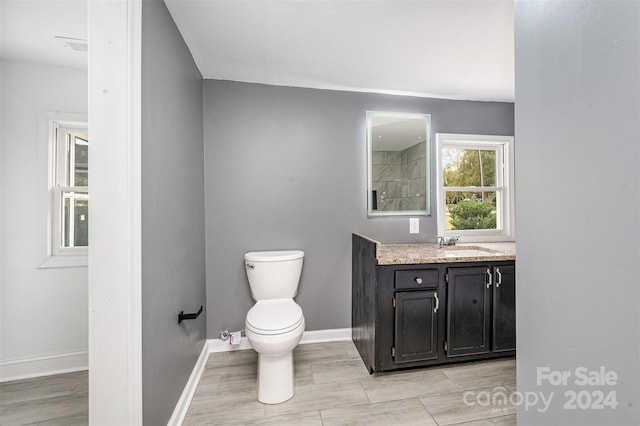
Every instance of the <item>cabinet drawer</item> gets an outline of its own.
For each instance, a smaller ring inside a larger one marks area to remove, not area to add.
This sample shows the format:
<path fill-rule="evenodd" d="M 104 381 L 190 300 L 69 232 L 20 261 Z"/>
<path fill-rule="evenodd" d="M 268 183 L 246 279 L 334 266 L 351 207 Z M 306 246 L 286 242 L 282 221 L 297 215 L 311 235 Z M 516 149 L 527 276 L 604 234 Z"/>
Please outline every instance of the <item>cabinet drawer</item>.
<path fill-rule="evenodd" d="M 431 288 L 438 288 L 438 269 L 423 269 L 421 270 L 411 270 L 395 271 L 395 289 Z"/>

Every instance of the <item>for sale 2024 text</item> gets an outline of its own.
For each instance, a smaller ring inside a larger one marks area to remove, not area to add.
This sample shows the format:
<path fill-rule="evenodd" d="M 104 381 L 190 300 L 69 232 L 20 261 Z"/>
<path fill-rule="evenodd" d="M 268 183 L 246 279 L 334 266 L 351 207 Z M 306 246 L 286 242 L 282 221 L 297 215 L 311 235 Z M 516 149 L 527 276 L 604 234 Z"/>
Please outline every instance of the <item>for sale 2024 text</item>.
<path fill-rule="evenodd" d="M 618 403 L 615 389 L 611 389 L 617 384 L 618 376 L 615 371 L 608 370 L 603 366 L 596 370 L 591 370 L 585 367 L 579 367 L 572 370 L 553 370 L 549 367 L 538 367 L 537 370 L 536 382 L 539 387 L 548 384 L 552 386 L 566 386 L 580 388 L 578 389 L 571 389 L 564 392 L 564 408 L 573 410 L 578 409 L 584 410 L 589 409 L 593 410 L 616 409 Z M 551 400 L 555 392 L 551 392 L 549 396 Z"/>

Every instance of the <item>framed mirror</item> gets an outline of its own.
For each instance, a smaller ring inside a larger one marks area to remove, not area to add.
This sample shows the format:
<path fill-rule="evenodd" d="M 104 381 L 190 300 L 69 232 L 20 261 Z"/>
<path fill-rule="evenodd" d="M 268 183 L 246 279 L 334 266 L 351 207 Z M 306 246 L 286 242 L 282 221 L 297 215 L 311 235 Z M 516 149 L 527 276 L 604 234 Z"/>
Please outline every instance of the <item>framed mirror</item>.
<path fill-rule="evenodd" d="M 430 211 L 430 154 L 430 114 L 399 113 L 367 111 L 367 121 L 368 207 L 368 216 L 429 215 Z"/>

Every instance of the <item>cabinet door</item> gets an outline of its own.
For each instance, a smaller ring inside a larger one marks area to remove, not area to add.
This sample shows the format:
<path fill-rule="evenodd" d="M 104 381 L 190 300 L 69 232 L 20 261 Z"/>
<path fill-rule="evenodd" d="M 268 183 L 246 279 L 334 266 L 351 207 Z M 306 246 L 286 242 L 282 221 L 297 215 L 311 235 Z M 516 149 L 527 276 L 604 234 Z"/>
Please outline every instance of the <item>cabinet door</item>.
<path fill-rule="evenodd" d="M 397 363 L 437 359 L 438 355 L 437 344 L 437 321 L 439 306 L 437 291 L 432 290 L 428 291 L 395 292 L 395 313 L 394 362 Z"/>
<path fill-rule="evenodd" d="M 516 328 L 515 305 L 516 301 L 515 284 L 515 265 L 495 266 L 495 284 L 493 300 L 494 307 L 493 326 L 493 351 L 497 352 L 513 350 L 516 348 Z"/>
<path fill-rule="evenodd" d="M 480 267 L 470 267 L 448 268 L 447 303 L 447 357 L 489 353 L 490 349 L 491 313 L 491 301 L 493 277 L 491 268 L 486 266 Z"/>

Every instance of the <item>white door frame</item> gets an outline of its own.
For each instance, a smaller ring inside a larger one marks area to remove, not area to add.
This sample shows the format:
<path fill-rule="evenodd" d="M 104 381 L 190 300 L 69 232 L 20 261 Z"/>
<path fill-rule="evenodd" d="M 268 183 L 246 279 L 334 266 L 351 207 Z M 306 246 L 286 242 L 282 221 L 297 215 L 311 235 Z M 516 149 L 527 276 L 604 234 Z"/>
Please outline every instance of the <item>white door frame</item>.
<path fill-rule="evenodd" d="M 141 270 L 141 30 L 142 0 L 89 1 L 88 5 L 89 73 L 89 128 L 91 136 L 91 148 L 89 156 L 91 175 L 89 270 L 89 422 L 93 425 L 142 425 Z"/>

